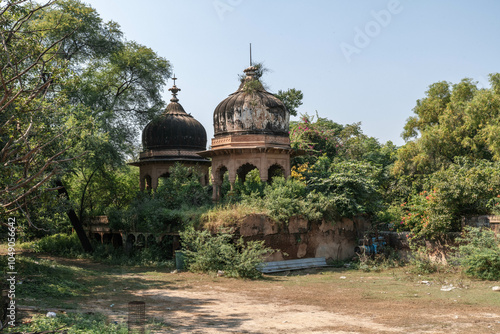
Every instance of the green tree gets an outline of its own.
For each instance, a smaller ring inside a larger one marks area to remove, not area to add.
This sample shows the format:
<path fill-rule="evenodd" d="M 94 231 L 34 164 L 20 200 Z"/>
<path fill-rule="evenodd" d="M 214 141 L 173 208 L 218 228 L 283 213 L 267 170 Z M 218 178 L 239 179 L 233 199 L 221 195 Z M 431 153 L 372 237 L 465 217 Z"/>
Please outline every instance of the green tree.
<path fill-rule="evenodd" d="M 21 210 L 29 217 L 29 204 L 50 190 L 58 189 L 62 197 L 70 197 L 77 209 L 67 208 L 72 224 L 80 224 L 84 212 L 96 212 L 84 206 L 101 201 L 102 205 L 118 195 L 104 192 L 102 197 L 92 192 L 94 181 L 110 179 L 113 170 L 120 170 L 131 151 L 139 129 L 162 109 L 161 88 L 170 74 L 170 64 L 151 50 L 134 42 L 125 41 L 116 22 L 104 23 L 94 9 L 77 0 L 64 0 L 40 5 L 33 1 L 10 2 L 1 7 L 1 36 L 3 44 L 1 78 L 4 95 L 0 103 L 2 126 L 1 130 L 2 162 L 6 168 L 1 173 L 3 187 L 0 194 L 4 214 Z M 73 194 L 70 184 L 86 184 Z M 57 187 L 48 182 L 57 178 Z"/>
<path fill-rule="evenodd" d="M 84 107 L 67 105 L 67 96 L 59 93 L 64 83 L 71 80 L 71 72 L 67 62 L 58 56 L 64 41 L 69 38 L 70 33 L 62 34 L 56 39 L 48 40 L 47 36 L 50 32 L 50 26 L 40 30 L 34 23 L 49 8 L 55 4 L 50 1 L 42 5 L 32 1 L 3 2 L 0 8 L 0 41 L 2 45 L 0 56 L 0 81 L 2 96 L 0 103 L 0 140 L 2 169 L 0 175 L 2 187 L 0 191 L 1 215 L 24 214 L 29 226 L 34 227 L 34 215 L 30 215 L 29 206 L 42 200 L 57 204 L 57 198 L 50 198 L 50 191 L 58 189 L 51 182 L 70 162 L 84 153 L 72 154 L 70 144 L 80 141 L 92 126 L 93 120 Z"/>
<path fill-rule="evenodd" d="M 163 58 L 158 56 L 150 49 L 132 41 L 125 41 L 117 24 L 113 22 L 103 22 L 95 10 L 78 1 L 66 0 L 51 8 L 37 23 L 41 26 L 49 25 L 56 19 L 65 23 L 51 31 L 50 39 L 56 39 L 67 32 L 68 27 L 75 29 L 75 33 L 63 46 L 62 58 L 70 61 L 72 71 L 79 74 L 64 86 L 63 92 L 68 98 L 69 103 L 73 105 L 82 105 L 88 108 L 95 122 L 93 130 L 80 145 L 74 147 L 76 151 L 87 152 L 78 163 L 73 164 L 62 180 L 65 184 L 81 184 L 77 192 L 71 195 L 77 209 L 79 220 L 85 220 L 85 214 L 101 214 L 106 213 L 95 209 L 102 208 L 121 195 L 115 191 L 121 188 L 113 184 L 118 181 L 113 171 L 125 171 L 123 164 L 127 158 L 132 155 L 136 138 L 145 124 L 162 110 L 164 103 L 161 98 L 161 89 L 170 74 L 170 64 Z M 101 184 L 99 193 L 94 189 L 97 184 Z"/>
<path fill-rule="evenodd" d="M 303 93 L 299 90 L 294 89 L 296 88 L 292 88 L 285 91 L 279 90 L 278 89 L 278 93 L 274 95 L 279 98 L 285 105 L 287 109 L 290 113 L 290 115 L 295 116 L 297 116 L 297 108 L 301 106 L 302 105 Z"/>
<path fill-rule="evenodd" d="M 498 86 L 499 74 L 492 74 L 489 79 L 493 87 L 486 89 L 478 89 L 475 82 L 470 79 L 463 79 L 460 83 L 453 85 L 446 82 L 441 82 L 431 85 L 426 93 L 426 97 L 418 101 L 414 110 L 415 116 L 408 118 L 402 137 L 409 142 L 400 149 L 398 160 L 395 165 L 395 172 L 400 175 L 426 175 L 448 166 L 454 162 L 455 157 L 460 156 L 476 159 L 497 160 L 500 156 L 500 140 L 496 134 L 500 123 L 500 98 Z"/>

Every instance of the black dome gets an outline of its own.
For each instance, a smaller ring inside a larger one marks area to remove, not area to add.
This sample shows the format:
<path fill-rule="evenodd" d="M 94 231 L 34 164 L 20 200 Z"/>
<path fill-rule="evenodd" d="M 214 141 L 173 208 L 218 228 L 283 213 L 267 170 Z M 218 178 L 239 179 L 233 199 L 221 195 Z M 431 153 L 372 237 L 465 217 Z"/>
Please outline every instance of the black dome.
<path fill-rule="evenodd" d="M 195 119 L 191 115 L 187 114 L 174 96 L 174 97 L 168 105 L 164 113 L 149 123 L 144 129 L 142 133 L 142 142 L 144 150 L 151 150 L 166 149 L 173 150 L 178 149 L 187 150 L 202 151 L 206 149 L 207 139 L 205 128 Z"/>
<path fill-rule="evenodd" d="M 283 102 L 275 96 L 265 90 L 260 82 L 255 77 L 255 67 L 250 67 L 245 70 L 247 76 L 236 92 L 230 95 L 217 106 L 213 113 L 214 131 L 215 137 L 230 134 L 269 134 L 283 136 L 288 136 L 290 115 Z"/>

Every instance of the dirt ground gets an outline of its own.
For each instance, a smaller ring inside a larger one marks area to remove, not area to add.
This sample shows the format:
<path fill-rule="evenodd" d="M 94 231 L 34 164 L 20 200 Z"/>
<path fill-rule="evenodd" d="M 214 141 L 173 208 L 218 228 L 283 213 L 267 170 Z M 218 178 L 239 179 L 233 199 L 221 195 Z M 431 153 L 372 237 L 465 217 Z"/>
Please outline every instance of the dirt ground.
<path fill-rule="evenodd" d="M 496 282 L 473 281 L 455 278 L 452 291 L 441 291 L 442 286 L 450 283 L 440 276 L 425 277 L 430 282 L 422 283 L 423 277 L 407 275 L 404 268 L 380 273 L 365 273 L 360 271 L 333 269 L 312 270 L 267 276 L 262 280 L 242 280 L 183 272 L 176 273 L 148 268 L 143 270 L 138 269 L 131 271 L 127 269 L 108 275 L 98 284 L 94 293 L 79 302 L 79 312 L 103 312 L 109 316 L 110 321 L 126 322 L 128 302 L 134 300 L 146 301 L 147 327 L 154 333 L 340 333 L 344 334 L 365 333 L 500 333 L 500 293 L 491 291 L 491 286 L 500 284 Z M 58 262 L 100 270 L 102 265 L 80 260 L 59 259 Z"/>

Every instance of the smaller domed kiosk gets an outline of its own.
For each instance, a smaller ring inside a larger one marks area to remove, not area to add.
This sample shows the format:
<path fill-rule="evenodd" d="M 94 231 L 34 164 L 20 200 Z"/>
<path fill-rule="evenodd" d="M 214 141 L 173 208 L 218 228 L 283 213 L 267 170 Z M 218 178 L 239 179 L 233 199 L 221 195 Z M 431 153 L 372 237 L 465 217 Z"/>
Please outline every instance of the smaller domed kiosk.
<path fill-rule="evenodd" d="M 203 152 L 199 152 L 200 155 L 212 159 L 211 177 L 213 186 L 213 201 L 219 200 L 220 190 L 225 172 L 228 172 L 229 179 L 232 188 L 237 178 L 244 180 L 247 173 L 253 169 L 258 169 L 262 181 L 267 181 L 277 174 L 288 178 L 290 174 L 290 156 L 292 152 L 289 136 L 289 113 L 282 101 L 272 94 L 266 91 L 256 76 L 257 68 L 252 66 L 244 70 L 246 76 L 237 91 L 222 101 L 216 108 L 213 115 L 214 131 L 214 136 L 211 149 Z"/>
<path fill-rule="evenodd" d="M 198 155 L 197 152 L 202 151 L 206 149 L 207 137 L 205 129 L 201 124 L 189 114 L 185 112 L 182 106 L 178 103 L 177 94 L 180 90 L 175 84 L 176 78 L 173 78 L 174 82 L 173 87 L 169 89 L 173 96 L 165 111 L 161 115 L 150 122 L 144 129 L 142 133 L 142 138 L 143 152 L 140 153 L 139 161 L 129 164 L 140 168 L 140 189 L 156 189 L 160 178 L 169 176 L 170 172 L 170 168 L 178 162 L 188 167 L 193 167 L 202 173 L 201 183 L 207 186 L 210 163 L 211 164 L 209 160 Z"/>

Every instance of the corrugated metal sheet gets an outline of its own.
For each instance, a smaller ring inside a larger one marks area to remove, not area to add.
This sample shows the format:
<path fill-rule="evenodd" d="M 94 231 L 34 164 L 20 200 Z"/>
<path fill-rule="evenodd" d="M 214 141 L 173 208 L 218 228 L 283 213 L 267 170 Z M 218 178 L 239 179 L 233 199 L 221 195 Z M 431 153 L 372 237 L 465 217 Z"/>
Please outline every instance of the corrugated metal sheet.
<path fill-rule="evenodd" d="M 266 262 L 263 267 L 259 269 L 262 273 L 270 273 L 283 271 L 294 270 L 306 269 L 311 268 L 322 267 L 327 266 L 325 257 L 321 257 L 319 258 L 309 258 L 289 260 L 282 261 Z"/>

